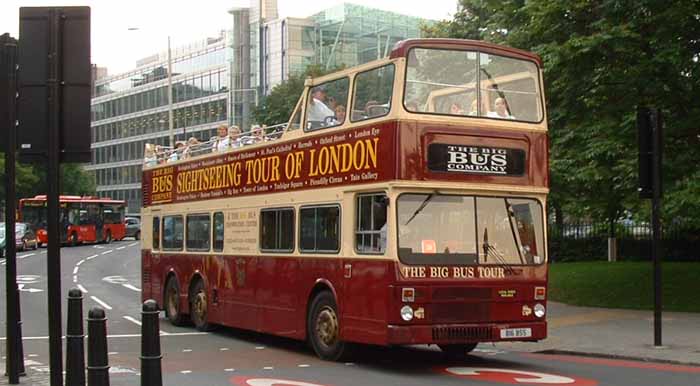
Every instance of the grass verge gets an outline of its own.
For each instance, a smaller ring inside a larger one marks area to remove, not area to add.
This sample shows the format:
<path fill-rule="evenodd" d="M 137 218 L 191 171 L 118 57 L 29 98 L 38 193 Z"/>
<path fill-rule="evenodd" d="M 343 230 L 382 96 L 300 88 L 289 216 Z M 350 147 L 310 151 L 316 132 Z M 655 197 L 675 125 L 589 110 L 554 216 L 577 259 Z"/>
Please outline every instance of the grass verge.
<path fill-rule="evenodd" d="M 620 262 L 612 263 L 599 261 L 595 262 L 555 263 L 550 265 L 548 299 L 572 305 L 600 307 L 649 310 L 653 309 L 653 268 L 651 262 Z M 687 263 L 669 262 L 662 264 L 663 310 L 668 311 L 691 312 L 700 312 L 700 263 Z"/>

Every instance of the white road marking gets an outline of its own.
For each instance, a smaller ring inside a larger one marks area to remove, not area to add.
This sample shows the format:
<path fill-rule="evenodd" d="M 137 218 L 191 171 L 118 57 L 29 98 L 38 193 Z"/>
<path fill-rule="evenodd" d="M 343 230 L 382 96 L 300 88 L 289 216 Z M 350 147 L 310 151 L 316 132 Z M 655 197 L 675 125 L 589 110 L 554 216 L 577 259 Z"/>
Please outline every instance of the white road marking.
<path fill-rule="evenodd" d="M 37 254 L 35 253 L 28 253 L 30 254 L 26 254 L 18 257 L 22 259 L 23 258 L 33 256 Z"/>
<path fill-rule="evenodd" d="M 120 353 L 116 352 L 108 352 L 108 355 L 117 355 Z"/>
<path fill-rule="evenodd" d="M 229 351 L 229 348 L 221 348 L 218 350 L 223 351 Z"/>
<path fill-rule="evenodd" d="M 96 254 L 91 256 L 90 256 L 86 258 L 86 260 L 90 260 L 99 256 Z"/>
<path fill-rule="evenodd" d="M 74 275 L 78 273 L 79 267 L 76 266 L 73 271 L 73 273 Z"/>
<path fill-rule="evenodd" d="M 262 350 L 266 348 L 263 346 L 258 346 L 254 348 L 257 350 Z"/>
<path fill-rule="evenodd" d="M 161 336 L 171 336 L 175 337 L 184 336 L 193 336 L 210 335 L 210 332 L 194 332 L 172 333 L 168 333 L 161 331 Z M 140 334 L 117 334 L 113 335 L 107 335 L 107 338 L 140 338 L 143 336 Z M 47 340 L 50 338 L 47 336 L 36 336 L 32 337 L 23 337 L 22 339 L 27 341 L 36 340 Z M 0 337 L 0 341 L 6 341 L 6 337 Z M 65 336 L 61 337 L 65 339 Z"/>
<path fill-rule="evenodd" d="M 139 242 L 135 242 L 128 245 L 128 247 L 130 247 L 135 246 L 139 244 Z"/>
<path fill-rule="evenodd" d="M 133 323 L 138 325 L 139 326 L 143 325 L 142 324 L 141 322 L 134 318 L 130 316 L 123 316 L 123 318 L 127 320 L 132 322 Z"/>
<path fill-rule="evenodd" d="M 141 289 L 134 286 L 130 284 L 123 284 L 122 286 L 129 289 L 137 292 L 141 292 Z"/>
<path fill-rule="evenodd" d="M 82 285 L 78 284 L 78 287 L 82 293 L 88 293 L 88 292 Z"/>
<path fill-rule="evenodd" d="M 344 364 L 347 366 L 354 366 L 355 364 L 351 362 L 348 362 Z"/>
<path fill-rule="evenodd" d="M 307 368 L 311 366 L 308 364 L 299 364 L 298 367 L 303 368 Z"/>
<path fill-rule="evenodd" d="M 106 309 L 108 310 L 112 310 L 112 307 L 95 296 L 91 296 L 91 300 L 92 299 L 96 302 L 102 306 Z"/>
<path fill-rule="evenodd" d="M 76 263 L 76 266 L 79 266 L 85 262 L 85 259 L 83 259 Z"/>
<path fill-rule="evenodd" d="M 122 250 L 126 248 L 125 246 L 121 246 L 121 247 L 116 248 L 116 250 Z"/>
<path fill-rule="evenodd" d="M 108 250 L 104 252 L 102 252 L 102 255 L 108 254 L 113 252 L 113 250 Z"/>
<path fill-rule="evenodd" d="M 233 372 L 236 370 L 233 368 L 226 368 L 228 369 L 224 369 L 224 371 L 229 372 Z"/>
<path fill-rule="evenodd" d="M 29 354 L 26 356 L 31 358 L 35 357 L 37 357 L 40 355 L 36 354 Z"/>
<path fill-rule="evenodd" d="M 272 370 L 275 368 L 271 366 L 267 366 L 262 368 L 265 370 Z"/>
<path fill-rule="evenodd" d="M 27 366 L 37 366 L 44 365 L 40 362 L 38 362 L 33 360 L 29 360 L 25 359 L 24 361 L 24 365 Z"/>
<path fill-rule="evenodd" d="M 77 283 L 78 279 L 77 275 L 74 275 L 73 278 L 73 282 L 76 283 Z"/>
<path fill-rule="evenodd" d="M 97 245 L 95 245 L 94 248 L 99 249 L 104 249 L 105 247 Z"/>
<path fill-rule="evenodd" d="M 189 370 L 183 370 L 185 371 L 180 371 L 181 374 L 189 374 L 193 372 Z"/>
<path fill-rule="evenodd" d="M 183 349 L 182 352 L 192 352 L 192 349 Z"/>

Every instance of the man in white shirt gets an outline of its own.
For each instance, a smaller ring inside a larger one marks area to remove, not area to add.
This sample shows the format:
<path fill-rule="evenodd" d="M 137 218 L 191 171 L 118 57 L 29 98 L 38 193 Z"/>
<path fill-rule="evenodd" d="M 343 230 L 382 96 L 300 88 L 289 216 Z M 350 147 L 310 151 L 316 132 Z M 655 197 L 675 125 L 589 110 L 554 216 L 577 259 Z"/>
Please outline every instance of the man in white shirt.
<path fill-rule="evenodd" d="M 491 111 L 487 113 L 487 116 L 496 118 L 505 119 L 516 119 L 511 115 L 510 115 L 508 111 L 506 102 L 504 98 L 498 97 L 494 103 L 495 111 Z"/>
<path fill-rule="evenodd" d="M 326 94 L 325 86 L 321 85 L 316 87 L 312 91 L 312 95 L 307 112 L 307 121 L 320 123 L 320 126 L 334 125 L 335 119 L 335 112 L 325 104 Z M 326 117 L 332 117 L 333 122 L 326 122 Z"/>

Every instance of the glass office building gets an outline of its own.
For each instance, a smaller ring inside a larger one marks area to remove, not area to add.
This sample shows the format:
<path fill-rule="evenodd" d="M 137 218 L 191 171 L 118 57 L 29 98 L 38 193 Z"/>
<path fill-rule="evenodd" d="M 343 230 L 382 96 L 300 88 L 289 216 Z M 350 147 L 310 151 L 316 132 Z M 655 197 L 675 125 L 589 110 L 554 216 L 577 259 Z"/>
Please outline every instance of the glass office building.
<path fill-rule="evenodd" d="M 308 65 L 314 64 L 332 68 L 342 66 L 349 67 L 386 56 L 396 42 L 403 39 L 419 37 L 422 19 L 350 4 L 342 4 L 306 18 L 278 18 L 276 0 L 251 0 L 250 7 L 237 7 L 230 10 L 231 24 L 221 35 L 171 50 L 172 76 L 172 106 L 168 97 L 168 52 L 162 52 L 140 60 L 133 71 L 95 80 L 92 103 L 92 164 L 85 168 L 95 173 L 98 195 L 128 201 L 128 214 L 138 215 L 141 204 L 141 168 L 145 142 L 170 146 L 169 110 L 172 109 L 172 126 L 175 140 L 184 140 L 193 136 L 201 140 L 207 140 L 216 133 L 216 127 L 223 123 L 235 124 L 247 131 L 251 125 L 251 111 L 272 88 L 294 74 L 302 73 Z"/>

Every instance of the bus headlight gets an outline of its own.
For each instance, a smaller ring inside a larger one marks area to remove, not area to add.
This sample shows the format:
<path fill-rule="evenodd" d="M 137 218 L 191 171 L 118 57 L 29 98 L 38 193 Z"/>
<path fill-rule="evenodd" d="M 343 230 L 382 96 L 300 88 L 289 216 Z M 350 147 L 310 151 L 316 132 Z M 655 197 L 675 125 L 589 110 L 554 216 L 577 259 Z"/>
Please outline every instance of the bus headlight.
<path fill-rule="evenodd" d="M 413 309 L 409 306 L 405 305 L 407 306 L 402 307 L 400 311 L 401 317 L 404 321 L 411 321 L 413 318 Z"/>
<path fill-rule="evenodd" d="M 545 308 L 542 304 L 538 303 L 534 306 L 534 313 L 536 317 L 540 318 L 544 317 L 544 316 L 546 312 Z"/>

